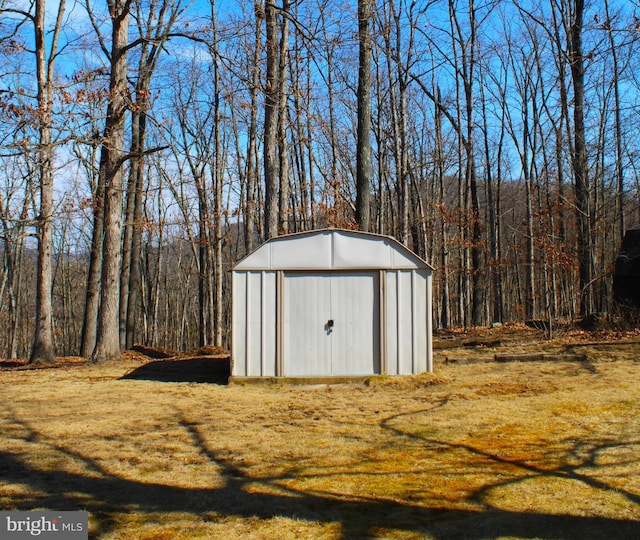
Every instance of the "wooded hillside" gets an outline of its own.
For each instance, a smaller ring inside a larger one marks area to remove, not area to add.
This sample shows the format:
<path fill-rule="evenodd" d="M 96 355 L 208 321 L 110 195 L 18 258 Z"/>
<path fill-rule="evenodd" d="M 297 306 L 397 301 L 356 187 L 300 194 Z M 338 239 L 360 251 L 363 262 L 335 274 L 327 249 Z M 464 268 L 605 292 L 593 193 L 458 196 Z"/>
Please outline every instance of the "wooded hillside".
<path fill-rule="evenodd" d="M 639 221 L 639 85 L 640 7 L 636 1 L 531 0 L 448 0 L 424 2 L 409 0 L 266 0 L 246 1 L 185 0 L 0 0 L 0 356 L 48 362 L 56 355 L 78 354 L 101 361 L 136 343 L 178 350 L 229 341 L 230 267 L 270 236 L 325 227 L 359 228 L 393 236 L 434 265 L 434 304 L 436 327 L 466 326 L 535 319 L 572 321 L 595 313 L 613 313 L 613 264 L 625 230 Z"/>

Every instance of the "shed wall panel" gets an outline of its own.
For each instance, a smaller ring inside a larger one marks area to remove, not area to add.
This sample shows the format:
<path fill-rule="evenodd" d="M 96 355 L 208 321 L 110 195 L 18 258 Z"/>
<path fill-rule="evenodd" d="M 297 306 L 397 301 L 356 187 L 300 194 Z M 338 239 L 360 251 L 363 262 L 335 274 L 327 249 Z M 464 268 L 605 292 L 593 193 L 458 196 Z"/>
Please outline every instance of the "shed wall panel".
<path fill-rule="evenodd" d="M 276 369 L 276 272 L 239 272 L 234 274 L 233 281 L 234 298 L 233 311 L 234 318 L 233 327 L 233 368 L 232 375 L 237 376 L 275 376 Z"/>
<path fill-rule="evenodd" d="M 262 286 L 262 272 L 249 272 L 247 275 L 247 335 L 247 343 L 246 347 L 247 351 L 247 375 L 261 374 L 262 355 L 263 351 Z"/>
<path fill-rule="evenodd" d="M 386 372 L 393 375 L 419 373 L 427 370 L 428 350 L 428 325 L 430 320 L 427 311 L 428 270 L 397 270 L 385 272 L 385 308 L 384 319 Z"/>
<path fill-rule="evenodd" d="M 432 279 L 433 279 L 431 271 L 425 270 L 426 276 L 426 326 L 425 333 L 427 361 L 426 371 L 431 372 L 433 371 L 433 337 L 432 333 L 433 325 L 433 316 Z"/>
<path fill-rule="evenodd" d="M 413 345 L 412 295 L 412 272 L 408 271 L 397 271 L 398 281 L 398 324 L 397 328 L 398 338 L 398 356 L 399 374 L 405 374 L 413 373 L 413 360 L 414 356 Z"/>
<path fill-rule="evenodd" d="M 323 230 L 273 238 L 237 264 L 234 270 L 310 270 L 401 269 L 428 268 L 428 264 L 393 239 L 379 235 L 359 233 L 353 231 Z"/>
<path fill-rule="evenodd" d="M 413 254 L 409 255 L 404 252 L 400 252 L 396 247 L 390 247 L 391 251 L 390 264 L 389 268 L 400 269 L 413 269 L 422 267 L 421 261 Z"/>
<path fill-rule="evenodd" d="M 246 361 L 247 357 L 246 344 L 246 330 L 248 327 L 246 315 L 247 313 L 247 299 L 246 295 L 247 273 L 240 273 L 234 272 L 232 276 L 232 292 L 233 296 L 232 317 L 232 373 L 236 376 L 246 376 Z"/>
<path fill-rule="evenodd" d="M 415 270 L 413 275 L 415 276 L 413 293 L 414 313 L 413 317 L 415 362 L 415 373 L 421 373 L 427 371 L 427 359 L 428 355 L 427 346 L 427 326 L 428 322 L 427 311 L 427 294 L 428 278 L 426 270 Z"/>
<path fill-rule="evenodd" d="M 277 350 L 277 276 L 276 272 L 263 272 L 262 289 L 262 307 L 261 322 L 263 346 L 262 351 L 260 376 L 276 376 Z"/>
<path fill-rule="evenodd" d="M 398 353 L 398 308 L 397 289 L 398 285 L 397 272 L 388 270 L 385 274 L 385 300 L 384 304 L 385 308 L 383 330 L 385 334 L 385 349 L 386 370 L 388 374 L 394 375 L 399 374 Z"/>

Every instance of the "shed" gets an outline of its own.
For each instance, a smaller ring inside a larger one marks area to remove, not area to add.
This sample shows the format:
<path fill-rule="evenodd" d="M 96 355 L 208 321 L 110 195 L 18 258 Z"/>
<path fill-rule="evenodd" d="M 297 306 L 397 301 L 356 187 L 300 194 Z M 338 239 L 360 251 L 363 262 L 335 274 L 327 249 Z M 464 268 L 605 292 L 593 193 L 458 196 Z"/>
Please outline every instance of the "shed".
<path fill-rule="evenodd" d="M 432 371 L 432 267 L 391 237 L 347 230 L 325 229 L 271 238 L 233 268 L 232 348 L 232 378 L 275 377 L 352 377 L 379 374 L 401 375 Z"/>

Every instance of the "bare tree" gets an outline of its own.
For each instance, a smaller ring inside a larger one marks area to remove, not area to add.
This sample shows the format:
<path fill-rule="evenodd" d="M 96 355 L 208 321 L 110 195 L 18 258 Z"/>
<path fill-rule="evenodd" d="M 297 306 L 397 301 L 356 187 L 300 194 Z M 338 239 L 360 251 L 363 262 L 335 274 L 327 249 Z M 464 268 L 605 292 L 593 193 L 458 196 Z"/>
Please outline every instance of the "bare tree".
<path fill-rule="evenodd" d="M 576 201 L 577 240 L 578 254 L 580 300 L 579 307 L 579 315 L 585 317 L 592 313 L 594 304 L 592 278 L 593 274 L 592 263 L 592 233 L 593 211 L 591 201 L 591 192 L 588 169 L 588 160 L 585 136 L 586 134 L 584 114 L 585 100 L 585 61 L 582 42 L 584 10 L 584 0 L 569 0 L 569 11 L 568 44 L 567 50 L 573 87 L 573 100 L 574 144 L 571 158 L 574 180 L 574 190 Z"/>
<path fill-rule="evenodd" d="M 260 48 L 262 21 L 264 14 L 264 1 L 256 1 L 254 6 L 255 20 L 255 41 L 251 66 L 250 91 L 250 116 L 247 143 L 245 204 L 244 216 L 245 236 L 245 249 L 248 254 L 253 251 L 255 238 L 256 208 L 256 192 L 258 180 L 257 153 L 258 119 L 258 99 L 260 88 Z"/>
<path fill-rule="evenodd" d="M 279 71 L 278 24 L 278 10 L 275 0 L 265 0 L 266 50 L 266 69 L 264 129 L 263 147 L 264 155 L 264 175 L 265 193 L 264 226 L 266 239 L 276 236 L 278 232 L 278 190 L 279 168 L 277 136 L 278 130 Z"/>
<path fill-rule="evenodd" d="M 290 178 L 289 147 L 287 137 L 288 111 L 288 96 L 287 92 L 289 64 L 289 14 L 290 4 L 289 0 L 282 0 L 282 15 L 280 25 L 280 40 L 278 56 L 278 123 L 277 127 L 279 191 L 278 198 L 279 203 L 278 210 L 278 234 L 286 234 L 289 230 L 289 216 L 291 207 L 290 192 Z"/>
<path fill-rule="evenodd" d="M 129 47 L 129 20 L 132 0 L 106 0 L 112 29 L 110 51 L 106 51 L 111 63 L 109 87 L 109 100 L 104 128 L 100 167 L 100 181 L 104 186 L 104 239 L 102 245 L 102 267 L 96 343 L 92 356 L 93 362 L 120 358 L 119 313 L 119 288 L 122 253 L 121 243 L 123 197 L 123 167 L 125 159 L 124 140 L 125 118 L 129 105 L 129 94 L 127 80 L 127 51 Z"/>
<path fill-rule="evenodd" d="M 29 362 L 50 363 L 54 361 L 55 353 L 53 338 L 52 305 L 52 225 L 53 203 L 53 162 L 52 113 L 51 109 L 54 87 L 54 67 L 65 7 L 65 0 L 60 1 L 52 35 L 51 45 L 48 51 L 45 38 L 46 28 L 46 0 L 36 0 L 34 21 L 36 63 L 39 136 L 38 153 L 38 171 L 40 190 L 40 213 L 38 217 L 38 260 L 36 296 L 36 319 L 34 341 Z"/>
<path fill-rule="evenodd" d="M 146 11 L 140 1 L 136 5 L 136 20 L 138 28 L 140 47 L 131 115 L 131 134 L 130 165 L 127 189 L 126 206 L 123 241 L 123 257 L 120 290 L 120 340 L 122 348 L 131 348 L 134 343 L 137 313 L 141 290 L 141 271 L 143 205 L 142 196 L 144 185 L 144 162 L 147 127 L 147 117 L 151 105 L 150 86 L 160 55 L 168 40 L 173 27 L 182 11 L 181 0 L 163 0 L 160 4 L 152 3 Z"/>
<path fill-rule="evenodd" d="M 624 67 L 620 65 L 618 48 L 615 38 L 614 26 L 616 22 L 610 8 L 610 0 L 605 0 L 604 4 L 605 10 L 605 19 L 603 27 L 607 32 L 612 65 L 612 78 L 611 83 L 613 87 L 614 111 L 615 155 L 615 164 L 617 216 L 616 219 L 618 227 L 619 244 L 621 243 L 625 233 L 625 200 L 623 140 L 622 131 L 621 86 L 621 74 Z"/>
<path fill-rule="evenodd" d="M 358 0 L 358 30 L 359 52 L 357 100 L 357 124 L 356 177 L 356 221 L 360 229 L 364 231 L 370 231 L 371 165 L 371 71 L 372 45 L 371 30 L 372 4 L 371 0 Z"/>

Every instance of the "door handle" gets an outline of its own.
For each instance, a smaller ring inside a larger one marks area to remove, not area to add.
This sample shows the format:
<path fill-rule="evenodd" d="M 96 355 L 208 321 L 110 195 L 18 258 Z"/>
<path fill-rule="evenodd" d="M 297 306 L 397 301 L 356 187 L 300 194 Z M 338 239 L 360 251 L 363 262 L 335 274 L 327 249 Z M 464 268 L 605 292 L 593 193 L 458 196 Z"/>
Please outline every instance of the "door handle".
<path fill-rule="evenodd" d="M 332 331 L 334 325 L 334 321 L 333 319 L 329 319 L 325 325 L 325 329 L 328 334 L 330 334 Z"/>

